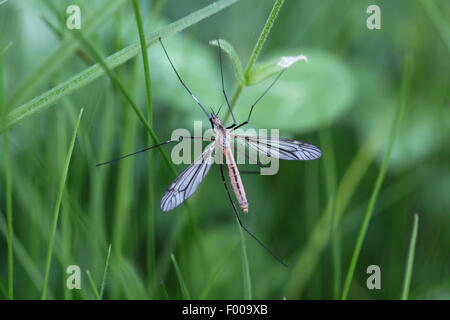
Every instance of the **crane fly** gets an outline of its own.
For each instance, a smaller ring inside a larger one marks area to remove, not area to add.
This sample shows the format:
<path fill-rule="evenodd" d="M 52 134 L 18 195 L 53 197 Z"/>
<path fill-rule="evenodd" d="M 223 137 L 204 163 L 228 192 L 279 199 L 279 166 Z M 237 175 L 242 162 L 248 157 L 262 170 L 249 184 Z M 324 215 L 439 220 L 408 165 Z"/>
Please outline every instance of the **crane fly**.
<path fill-rule="evenodd" d="M 199 139 L 212 142 L 204 150 L 202 154 L 197 158 L 180 174 L 176 178 L 162 196 L 160 206 L 161 210 L 165 212 L 175 209 L 187 199 L 193 195 L 211 168 L 214 151 L 219 152 L 224 156 L 231 188 L 242 211 L 248 213 L 249 205 L 242 180 L 231 147 L 233 141 L 243 142 L 251 149 L 265 156 L 285 160 L 313 160 L 321 157 L 321 150 L 312 144 L 285 138 L 261 137 L 235 134 L 235 130 L 249 123 L 255 106 L 277 81 L 285 70 L 284 68 L 251 107 L 248 117 L 244 122 L 238 124 L 233 112 L 226 93 L 224 83 L 220 42 L 217 38 L 220 65 L 222 90 L 227 106 L 233 120 L 232 124 L 226 127 L 214 112 L 208 113 L 205 108 L 182 80 L 171 60 L 160 37 L 160 43 L 168 60 L 178 79 L 182 85 L 201 109 L 208 119 L 214 132 L 214 138 L 208 139 L 202 137 L 182 136 L 177 139 L 172 139 L 161 143 L 109 161 L 97 164 L 97 166 L 106 164 L 171 143 L 179 142 L 185 139 Z M 240 226 L 280 263 L 284 266 L 288 266 L 282 261 L 252 233 L 244 226 L 230 192 L 225 176 L 223 163 L 218 163 L 223 184 Z M 257 162 L 258 166 L 264 167 L 261 163 Z"/>

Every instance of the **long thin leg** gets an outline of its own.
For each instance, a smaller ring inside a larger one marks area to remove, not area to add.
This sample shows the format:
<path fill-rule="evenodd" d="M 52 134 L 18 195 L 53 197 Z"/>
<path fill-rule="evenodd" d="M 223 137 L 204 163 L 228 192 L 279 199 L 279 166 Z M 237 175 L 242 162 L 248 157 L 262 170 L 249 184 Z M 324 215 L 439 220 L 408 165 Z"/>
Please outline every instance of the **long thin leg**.
<path fill-rule="evenodd" d="M 252 112 L 255 106 L 262 98 L 272 87 L 277 81 L 286 69 L 283 69 L 277 76 L 274 80 L 270 85 L 263 93 L 255 102 L 251 107 L 248 117 L 248 119 L 242 123 L 236 126 L 235 126 L 233 130 L 235 130 L 249 123 Z"/>
<path fill-rule="evenodd" d="M 208 118 L 211 123 L 212 123 L 211 117 L 209 113 L 207 112 L 203 106 L 199 101 L 197 98 L 190 90 L 183 81 L 175 68 L 165 48 L 161 39 L 161 37 L 159 37 L 159 40 L 167 58 L 171 66 L 179 80 L 183 86 L 192 97 L 196 103 L 197 103 Z"/>
<path fill-rule="evenodd" d="M 228 187 L 225 179 L 223 167 L 223 164 L 219 164 L 222 180 L 229 199 L 231 203 L 234 210 L 234 212 L 238 221 L 240 225 L 243 229 L 245 231 L 260 245 L 271 255 L 281 264 L 286 267 L 288 267 L 288 265 L 286 264 L 279 258 L 266 246 L 255 236 L 244 226 L 240 218 L 236 207 L 233 201 Z"/>
<path fill-rule="evenodd" d="M 149 147 L 143 149 L 126 155 L 120 157 L 115 159 L 100 163 L 96 165 L 96 167 L 112 163 L 131 156 L 150 150 L 167 144 L 175 142 L 179 142 L 185 139 L 201 139 L 204 141 L 212 141 L 210 140 L 205 139 L 202 137 L 182 136 L 178 137 L 180 138 L 168 140 L 159 144 Z"/>
<path fill-rule="evenodd" d="M 233 123 L 231 126 L 227 127 L 227 129 L 234 128 L 232 127 L 236 126 L 236 120 L 230 104 L 225 90 L 224 83 L 223 70 L 222 59 L 221 48 L 219 39 L 217 39 L 219 55 L 220 66 L 221 76 L 222 91 L 224 96 L 230 113 L 233 119 Z"/>

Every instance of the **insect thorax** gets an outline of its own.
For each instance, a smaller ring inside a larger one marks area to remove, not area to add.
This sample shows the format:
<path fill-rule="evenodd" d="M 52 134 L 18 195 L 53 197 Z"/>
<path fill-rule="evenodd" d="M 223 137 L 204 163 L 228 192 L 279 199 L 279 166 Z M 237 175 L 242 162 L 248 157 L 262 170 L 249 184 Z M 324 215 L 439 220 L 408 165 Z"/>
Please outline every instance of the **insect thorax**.
<path fill-rule="evenodd" d="M 217 141 L 223 149 L 229 148 L 230 146 L 230 139 L 231 141 L 230 135 L 227 129 L 224 127 L 220 125 L 215 127 L 217 128 L 215 129 L 216 133 L 216 139 Z"/>

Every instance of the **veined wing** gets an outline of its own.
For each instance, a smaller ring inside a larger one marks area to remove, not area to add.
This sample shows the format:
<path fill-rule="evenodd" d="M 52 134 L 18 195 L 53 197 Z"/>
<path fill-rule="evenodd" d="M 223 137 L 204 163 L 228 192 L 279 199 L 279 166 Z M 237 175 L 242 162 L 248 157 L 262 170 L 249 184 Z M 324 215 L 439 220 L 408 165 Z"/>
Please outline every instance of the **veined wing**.
<path fill-rule="evenodd" d="M 303 142 L 295 140 L 284 138 L 258 137 L 256 136 L 231 135 L 235 138 L 245 142 L 251 148 L 269 157 L 282 159 L 283 160 L 313 160 L 321 157 L 322 154 L 320 149 L 313 145 Z"/>
<path fill-rule="evenodd" d="M 215 141 L 206 147 L 203 153 L 180 174 L 173 182 L 163 195 L 160 206 L 161 210 L 166 212 L 175 208 L 192 195 L 198 187 L 210 169 L 212 163 L 211 159 L 213 151 L 215 147 Z"/>

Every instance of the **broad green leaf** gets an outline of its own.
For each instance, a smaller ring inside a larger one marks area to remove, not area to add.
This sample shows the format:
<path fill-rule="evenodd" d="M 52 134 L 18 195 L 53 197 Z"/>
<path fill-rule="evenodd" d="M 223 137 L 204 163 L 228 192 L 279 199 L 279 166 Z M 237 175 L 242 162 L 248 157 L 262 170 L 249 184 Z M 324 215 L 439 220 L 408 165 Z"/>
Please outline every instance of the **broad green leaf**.
<path fill-rule="evenodd" d="M 300 132 L 315 130 L 319 127 L 339 119 L 350 106 L 354 95 L 354 83 L 352 74 L 341 59 L 326 52 L 315 50 L 304 50 L 305 54 L 308 58 L 309 63 L 296 63 L 285 72 L 276 84 L 272 88 L 257 104 L 252 115 L 250 126 L 260 128 L 278 128 L 285 131 Z M 246 119 L 251 106 L 270 84 L 272 78 L 257 85 L 246 88 L 241 98 L 235 108 L 235 114 L 238 119 L 242 120 Z M 284 52 L 273 56 L 287 56 L 290 52 Z"/>

